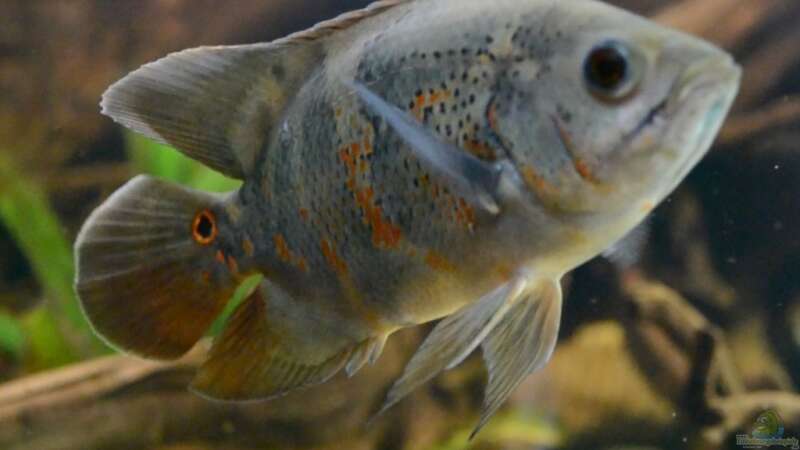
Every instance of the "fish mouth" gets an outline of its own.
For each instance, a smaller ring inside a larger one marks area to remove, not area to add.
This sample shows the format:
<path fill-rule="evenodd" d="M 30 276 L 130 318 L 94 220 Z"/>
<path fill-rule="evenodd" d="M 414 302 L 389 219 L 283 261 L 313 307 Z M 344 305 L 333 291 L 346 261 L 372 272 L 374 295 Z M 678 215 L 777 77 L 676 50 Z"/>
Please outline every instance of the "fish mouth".
<path fill-rule="evenodd" d="M 632 142 L 643 135 L 659 129 L 663 132 L 662 138 L 686 124 L 687 120 L 679 120 L 680 116 L 688 114 L 693 119 L 697 119 L 702 108 L 709 110 L 700 121 L 705 138 L 709 135 L 714 136 L 718 130 L 715 126 L 724 119 L 735 98 L 741 78 L 741 69 L 728 54 L 696 63 L 691 66 L 675 79 L 663 98 L 651 108 L 638 124 L 628 134 L 628 141 Z M 674 121 L 672 126 L 666 125 Z"/>
<path fill-rule="evenodd" d="M 625 140 L 629 147 L 643 149 L 645 154 L 660 153 L 666 158 L 683 160 L 676 165 L 677 169 L 676 175 L 685 175 L 709 149 L 732 105 L 737 93 L 741 77 L 741 69 L 728 54 L 722 54 L 713 56 L 692 65 L 676 78 L 662 99 L 655 104 L 643 117 L 641 121 L 629 132 Z"/>
<path fill-rule="evenodd" d="M 710 148 L 719 132 L 732 106 L 738 92 L 742 71 L 728 54 L 692 66 L 683 74 L 674 88 L 674 92 L 666 102 L 663 112 L 668 123 L 673 123 L 665 131 L 663 143 L 672 148 L 665 149 L 675 153 L 683 161 L 677 165 L 674 175 L 679 181 L 694 167 Z"/>
<path fill-rule="evenodd" d="M 741 69 L 728 54 L 719 51 L 692 63 L 678 74 L 664 92 L 645 113 L 624 139 L 624 166 L 635 168 L 636 173 L 652 173 L 658 176 L 638 179 L 639 186 L 644 189 L 636 195 L 645 195 L 654 204 L 658 204 L 677 187 L 708 151 L 720 130 L 737 94 L 741 77 Z"/>

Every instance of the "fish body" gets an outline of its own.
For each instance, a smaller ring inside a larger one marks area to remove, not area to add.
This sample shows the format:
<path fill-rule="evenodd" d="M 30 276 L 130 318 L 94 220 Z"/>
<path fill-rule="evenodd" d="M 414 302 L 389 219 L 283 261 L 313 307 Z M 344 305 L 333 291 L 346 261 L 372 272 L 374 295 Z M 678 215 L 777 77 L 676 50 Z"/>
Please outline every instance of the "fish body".
<path fill-rule="evenodd" d="M 266 280 L 232 316 L 193 385 L 201 394 L 224 399 L 269 397 L 323 381 L 344 368 L 350 374 L 377 358 L 388 336 L 397 330 L 442 318 L 390 392 L 387 407 L 442 370 L 455 366 L 480 345 L 490 374 L 481 426 L 525 376 L 545 363 L 555 347 L 561 308 L 560 277 L 619 241 L 671 192 L 708 149 L 736 95 L 741 72 L 727 54 L 704 42 L 595 1 L 513 0 L 388 0 L 270 44 L 190 49 L 145 66 L 111 87 L 102 100 L 104 112 L 122 124 L 164 142 L 222 172 L 244 180 L 240 191 L 223 196 L 197 193 L 146 177 L 136 178 L 90 216 L 76 244 L 77 289 L 85 310 L 98 332 L 115 345 L 143 356 L 169 358 L 185 352 L 200 338 L 244 276 L 261 272 Z"/>

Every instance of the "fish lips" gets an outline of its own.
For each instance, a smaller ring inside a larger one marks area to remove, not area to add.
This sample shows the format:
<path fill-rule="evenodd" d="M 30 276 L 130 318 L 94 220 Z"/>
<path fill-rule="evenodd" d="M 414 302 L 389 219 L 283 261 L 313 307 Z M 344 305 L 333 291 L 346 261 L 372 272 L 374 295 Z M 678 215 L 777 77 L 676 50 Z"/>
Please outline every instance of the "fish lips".
<path fill-rule="evenodd" d="M 685 81 L 678 86 L 679 90 L 674 101 L 676 105 L 673 117 L 675 124 L 666 134 L 667 141 L 674 141 L 683 146 L 685 161 L 677 167 L 676 176 L 683 179 L 709 149 L 720 130 L 729 112 L 738 93 L 743 70 L 727 55 L 698 67 L 696 72 L 690 69 L 684 77 Z"/>
<path fill-rule="evenodd" d="M 738 93 L 742 71 L 729 55 L 721 54 L 695 63 L 678 76 L 665 97 L 651 108 L 641 121 L 629 134 L 627 147 L 640 157 L 653 158 L 661 165 L 659 172 L 665 175 L 657 189 L 661 191 L 659 197 L 669 194 L 707 152 L 718 133 Z"/>

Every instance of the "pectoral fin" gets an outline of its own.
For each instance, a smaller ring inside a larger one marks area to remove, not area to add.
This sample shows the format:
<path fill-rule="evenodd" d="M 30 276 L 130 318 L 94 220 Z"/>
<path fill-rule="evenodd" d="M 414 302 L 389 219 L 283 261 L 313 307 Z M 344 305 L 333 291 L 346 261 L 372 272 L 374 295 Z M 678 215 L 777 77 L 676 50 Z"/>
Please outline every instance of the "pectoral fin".
<path fill-rule="evenodd" d="M 499 324 L 494 327 L 482 344 L 484 358 L 489 375 L 481 417 L 471 436 L 475 436 L 513 391 L 528 375 L 544 366 L 550 358 L 556 345 L 559 330 L 562 302 L 562 295 L 559 283 L 551 280 L 543 280 L 511 306 Z"/>
<path fill-rule="evenodd" d="M 481 419 L 473 434 L 477 433 L 527 375 L 540 368 L 548 361 L 554 349 L 559 329 L 562 297 L 559 283 L 555 280 L 537 277 L 534 273 L 523 271 L 514 278 L 474 304 L 442 320 L 429 335 L 407 365 L 401 378 L 393 385 L 379 414 L 385 411 L 412 391 L 444 370 L 458 366 L 478 345 L 482 346 L 489 377 Z"/>
<path fill-rule="evenodd" d="M 502 163 L 487 163 L 452 144 L 442 140 L 407 114 L 389 103 L 360 83 L 354 82 L 351 86 L 371 111 L 385 120 L 404 141 L 427 168 L 445 182 L 454 192 L 473 204 L 492 214 L 497 214 L 500 210 L 497 193 L 505 167 Z"/>

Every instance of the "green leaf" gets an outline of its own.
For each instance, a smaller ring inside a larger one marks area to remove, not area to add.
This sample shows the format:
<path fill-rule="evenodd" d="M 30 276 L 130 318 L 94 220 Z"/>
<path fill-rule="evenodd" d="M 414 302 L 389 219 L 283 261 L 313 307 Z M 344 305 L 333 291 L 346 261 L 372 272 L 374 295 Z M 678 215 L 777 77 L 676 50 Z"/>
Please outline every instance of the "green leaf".
<path fill-rule="evenodd" d="M 74 270 L 71 245 L 65 234 L 58 218 L 51 208 L 47 197 L 39 185 L 23 174 L 4 153 L 0 152 L 0 218 L 29 262 L 46 299 L 45 304 L 46 311 L 38 311 L 25 327 L 30 333 L 31 349 L 41 361 L 69 362 L 76 355 L 91 356 L 105 347 L 95 337 L 82 313 L 73 289 Z M 46 339 L 50 345 L 54 336 L 59 336 L 66 343 L 51 348 L 36 339 Z M 50 351 L 62 353 L 59 355 L 49 355 Z M 42 362 L 42 366 L 47 368 L 49 363 Z"/>
<path fill-rule="evenodd" d="M 12 317 L 4 313 L 0 313 L 0 350 L 5 353 L 18 360 L 22 358 L 25 342 L 25 332 L 20 324 Z"/>
<path fill-rule="evenodd" d="M 183 155 L 178 151 L 168 146 L 161 144 L 141 135 L 131 132 L 126 132 L 126 139 L 127 150 L 135 172 L 144 172 L 165 179 L 173 181 L 179 184 L 201 190 L 217 192 L 226 192 L 234 190 L 241 185 L 240 181 L 228 178 Z"/>
<path fill-rule="evenodd" d="M 216 335 L 221 332 L 228 318 L 244 299 L 253 292 L 253 291 L 263 279 L 263 275 L 254 275 L 245 280 L 239 287 L 221 315 L 215 320 L 210 329 L 209 334 Z"/>

